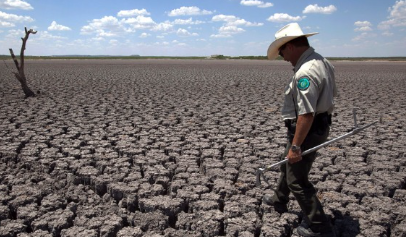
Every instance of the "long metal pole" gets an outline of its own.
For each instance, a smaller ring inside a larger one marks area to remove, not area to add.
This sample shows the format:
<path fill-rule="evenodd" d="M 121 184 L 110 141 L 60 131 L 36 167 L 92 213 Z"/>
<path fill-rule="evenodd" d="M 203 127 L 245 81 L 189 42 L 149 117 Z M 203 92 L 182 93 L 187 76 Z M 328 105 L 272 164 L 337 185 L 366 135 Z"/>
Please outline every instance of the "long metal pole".
<path fill-rule="evenodd" d="M 358 127 L 358 125 L 356 117 L 356 108 L 354 108 L 353 111 L 354 127 L 352 131 L 345 134 L 341 136 L 328 141 L 317 146 L 302 152 L 302 156 L 318 150 L 319 149 L 337 141 L 347 138 L 349 136 L 356 134 L 365 129 L 377 123 L 378 122 L 382 123 L 382 116 L 381 116 L 379 121 L 376 121 L 370 124 L 366 125 L 362 127 Z M 264 168 L 258 168 L 256 171 L 256 186 L 260 186 L 261 182 L 261 177 L 268 183 L 266 178 L 264 175 L 264 171 L 270 170 L 271 169 L 276 166 L 278 166 L 287 162 L 288 160 L 289 159 L 285 159 L 283 160 L 278 162 L 274 164 L 268 166 Z"/>
<path fill-rule="evenodd" d="M 346 138 L 350 136 L 354 135 L 367 128 L 377 123 L 379 121 L 376 121 L 372 123 L 364 126 L 362 127 L 357 127 L 353 130 L 343 135 L 333 139 L 314 147 L 302 152 L 302 156 L 306 155 L 310 153 L 318 150 L 333 143 Z M 287 162 L 288 160 L 289 159 L 285 159 L 283 160 L 278 162 L 274 164 L 268 166 L 264 168 L 259 168 L 260 171 L 269 170 L 276 166 L 280 165 Z"/>

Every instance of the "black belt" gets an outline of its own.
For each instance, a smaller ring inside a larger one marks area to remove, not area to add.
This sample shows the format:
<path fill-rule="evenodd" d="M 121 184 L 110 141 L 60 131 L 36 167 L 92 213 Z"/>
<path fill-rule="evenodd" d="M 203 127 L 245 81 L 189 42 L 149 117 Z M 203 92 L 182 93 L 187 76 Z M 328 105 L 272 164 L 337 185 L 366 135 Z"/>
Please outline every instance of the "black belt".
<path fill-rule="evenodd" d="M 325 113 L 320 113 L 315 116 L 310 131 L 316 131 L 320 129 L 324 129 L 331 125 L 332 123 L 332 118 L 331 114 L 328 114 L 328 112 L 323 112 Z M 285 127 L 287 127 L 290 131 L 294 132 L 296 127 L 296 124 L 297 120 L 295 119 L 288 119 L 283 121 L 285 122 Z"/>

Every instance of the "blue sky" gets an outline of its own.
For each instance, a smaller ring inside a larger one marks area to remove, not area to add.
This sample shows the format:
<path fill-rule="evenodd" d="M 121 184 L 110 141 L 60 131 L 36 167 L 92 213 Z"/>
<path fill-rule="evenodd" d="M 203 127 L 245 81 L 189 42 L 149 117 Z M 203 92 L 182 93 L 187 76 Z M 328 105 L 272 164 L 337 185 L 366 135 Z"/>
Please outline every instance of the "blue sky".
<path fill-rule="evenodd" d="M 269 44 L 273 41 L 275 32 L 283 26 L 292 22 L 298 22 L 305 33 L 316 32 L 321 33 L 309 38 L 311 45 L 322 55 L 332 57 L 369 57 L 406 56 L 406 0 L 313 0 L 309 1 L 295 0 L 160 0 L 0 0 L 0 54 L 9 55 L 9 47 L 19 53 L 21 46 L 21 39 L 24 35 L 24 27 L 36 30 L 38 34 L 30 35 L 26 51 L 26 55 L 68 55 L 72 54 L 93 55 L 128 55 L 155 56 L 207 56 L 215 54 L 221 54 L 230 56 L 265 55 Z"/>

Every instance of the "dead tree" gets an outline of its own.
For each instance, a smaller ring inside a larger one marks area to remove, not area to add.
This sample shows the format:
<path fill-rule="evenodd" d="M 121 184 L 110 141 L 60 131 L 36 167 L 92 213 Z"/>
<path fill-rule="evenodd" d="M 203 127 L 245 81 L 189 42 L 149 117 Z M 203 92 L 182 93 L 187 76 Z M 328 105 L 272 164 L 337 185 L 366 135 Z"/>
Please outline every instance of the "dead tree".
<path fill-rule="evenodd" d="M 30 33 L 35 34 L 38 32 L 31 29 L 27 31 L 27 29 L 25 26 L 25 37 L 21 38 L 23 42 L 22 43 L 20 55 L 20 65 L 16 58 L 12 49 L 10 48 L 9 50 L 15 64 L 18 72 L 14 72 L 14 74 L 17 79 L 21 84 L 24 94 L 25 92 L 26 97 L 34 97 L 35 93 L 28 87 L 26 77 L 24 71 L 24 52 L 26 48 L 26 43 L 29 37 Z"/>

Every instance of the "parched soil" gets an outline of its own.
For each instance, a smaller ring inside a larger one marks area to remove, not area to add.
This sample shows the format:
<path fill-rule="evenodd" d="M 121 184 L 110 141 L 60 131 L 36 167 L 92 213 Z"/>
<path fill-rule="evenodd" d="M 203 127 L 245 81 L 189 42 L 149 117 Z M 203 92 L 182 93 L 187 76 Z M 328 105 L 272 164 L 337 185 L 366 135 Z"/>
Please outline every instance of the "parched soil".
<path fill-rule="evenodd" d="M 26 62 L 26 73 L 29 85 L 38 95 L 34 98 L 25 99 L 19 84 L 10 71 L 14 69 L 11 60 L 0 65 L 0 236 L 37 237 L 60 236 L 66 237 L 129 236 L 247 236 L 274 237 L 297 236 L 295 229 L 303 219 L 300 208 L 292 195 L 288 213 L 280 214 L 261 201 L 263 194 L 271 194 L 279 175 L 278 169 L 266 172 L 268 183 L 263 181 L 260 187 L 255 186 L 257 169 L 277 162 L 284 149 L 286 132 L 280 115 L 284 85 L 292 75 L 291 65 L 285 62 L 257 61 L 183 60 L 40 60 Z M 406 115 L 406 62 L 334 62 L 339 92 L 330 139 L 344 134 L 354 127 L 352 110 L 357 107 L 358 125 L 365 125 L 381 118 L 383 122 L 347 139 L 321 149 L 312 169 L 311 178 L 318 190 L 318 194 L 333 224 L 338 236 L 360 237 L 383 236 L 406 236 L 406 161 L 405 157 L 406 133 L 405 125 Z"/>

